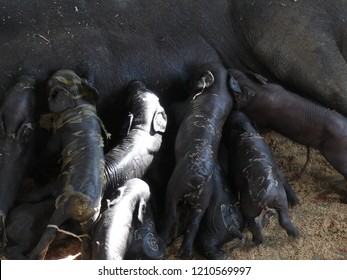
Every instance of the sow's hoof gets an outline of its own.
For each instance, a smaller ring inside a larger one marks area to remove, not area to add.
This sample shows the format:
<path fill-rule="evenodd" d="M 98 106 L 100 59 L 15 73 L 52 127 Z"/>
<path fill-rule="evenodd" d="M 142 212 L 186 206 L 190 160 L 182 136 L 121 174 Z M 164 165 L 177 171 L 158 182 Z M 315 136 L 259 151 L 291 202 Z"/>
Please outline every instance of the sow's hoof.
<path fill-rule="evenodd" d="M 135 237 L 133 241 L 130 245 L 128 249 L 126 254 L 125 259 L 139 259 L 156 260 L 160 260 L 164 258 L 165 254 L 166 247 L 164 241 L 160 238 L 151 232 L 144 229 L 140 229 L 135 232 Z"/>

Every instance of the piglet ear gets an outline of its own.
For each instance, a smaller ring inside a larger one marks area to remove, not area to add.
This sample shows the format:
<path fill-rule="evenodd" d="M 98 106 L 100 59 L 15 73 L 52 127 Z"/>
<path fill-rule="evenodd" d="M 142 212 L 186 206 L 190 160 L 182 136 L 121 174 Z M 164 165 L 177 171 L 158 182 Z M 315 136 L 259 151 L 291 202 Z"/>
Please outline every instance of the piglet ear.
<path fill-rule="evenodd" d="M 194 92 L 199 91 L 201 92 L 202 91 L 206 88 L 208 88 L 213 84 L 215 79 L 214 76 L 211 71 L 207 70 L 202 73 L 196 74 L 191 80 L 189 84 L 190 90 Z"/>
<path fill-rule="evenodd" d="M 82 84 L 81 82 L 82 88 L 83 89 L 81 89 L 83 93 L 84 97 L 85 98 L 92 103 L 96 104 L 98 100 L 100 95 L 99 94 L 97 90 L 86 81 L 87 80 L 82 79 Z"/>
<path fill-rule="evenodd" d="M 241 94 L 242 92 L 239 84 L 232 74 L 230 73 L 229 72 L 228 79 L 228 84 L 229 90 L 236 94 Z"/>
<path fill-rule="evenodd" d="M 235 102 L 239 109 L 247 106 L 254 95 L 255 97 L 256 92 L 251 88 L 247 86 L 241 86 L 241 94 L 235 94 Z"/>
<path fill-rule="evenodd" d="M 239 109 L 242 108 L 248 105 L 248 104 L 251 99 L 256 93 L 253 89 L 247 86 L 241 85 L 237 82 L 235 78 L 229 73 L 228 81 L 228 85 L 229 89 L 232 93 L 233 98 L 236 106 L 238 110 Z"/>
<path fill-rule="evenodd" d="M 160 133 L 164 133 L 166 129 L 167 121 L 167 116 L 163 108 L 161 106 L 160 109 L 158 109 L 154 115 L 152 125 L 153 123 L 153 129 L 155 133 L 162 132 Z"/>
<path fill-rule="evenodd" d="M 71 108 L 75 107 L 75 103 L 71 95 L 70 94 L 66 94 L 62 92 L 56 91 L 52 92 L 51 92 L 49 96 L 49 107 L 52 112 L 61 112 L 70 108 Z"/>
<path fill-rule="evenodd" d="M 34 132 L 34 128 L 32 123 L 24 123 L 26 124 L 22 124 L 17 133 L 16 140 L 21 143 L 24 144 L 28 144 L 32 138 Z"/>

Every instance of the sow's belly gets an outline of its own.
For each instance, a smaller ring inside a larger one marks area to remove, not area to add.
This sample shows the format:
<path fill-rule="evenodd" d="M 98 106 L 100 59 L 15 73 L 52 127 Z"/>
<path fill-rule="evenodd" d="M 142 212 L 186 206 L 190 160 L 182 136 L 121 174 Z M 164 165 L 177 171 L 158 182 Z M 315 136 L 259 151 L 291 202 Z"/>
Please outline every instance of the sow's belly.
<path fill-rule="evenodd" d="M 161 36 L 149 34 L 145 35 L 137 34 L 133 35 L 123 34 L 105 33 L 101 30 L 77 29 L 71 30 L 69 34 L 56 30 L 44 35 L 36 33 L 32 30 L 24 31 L 0 46 L 1 56 L 0 61 L 1 65 L 0 78 L 0 94 L 9 88 L 14 82 L 15 78 L 24 73 L 33 75 L 38 81 L 40 87 L 55 70 L 62 69 L 72 69 L 79 75 L 85 78 L 98 89 L 102 100 L 105 96 L 114 95 L 124 90 L 131 80 L 142 80 L 150 88 L 160 95 L 164 95 L 173 88 L 181 89 L 192 71 L 198 66 L 204 63 L 219 60 L 217 53 L 204 39 L 197 34 L 180 34 L 161 37 Z"/>

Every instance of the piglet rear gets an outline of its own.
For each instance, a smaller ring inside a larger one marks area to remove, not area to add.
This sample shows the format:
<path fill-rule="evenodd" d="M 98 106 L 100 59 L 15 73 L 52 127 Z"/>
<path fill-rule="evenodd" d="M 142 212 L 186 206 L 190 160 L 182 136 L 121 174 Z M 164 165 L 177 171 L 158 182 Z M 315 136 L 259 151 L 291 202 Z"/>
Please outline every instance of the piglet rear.
<path fill-rule="evenodd" d="M 253 236 L 253 243 L 258 244 L 263 243 L 263 237 L 261 232 L 263 220 L 262 218 L 269 210 L 274 209 L 277 211 L 280 225 L 284 228 L 289 236 L 299 238 L 299 232 L 292 223 L 289 217 L 288 208 L 289 207 L 285 188 L 287 188 L 287 192 L 293 192 L 275 162 L 270 149 L 254 127 L 248 117 L 242 112 L 235 111 L 230 114 L 225 127 L 225 137 L 228 144 L 229 152 L 229 158 L 228 171 L 232 184 L 239 189 L 240 193 L 241 210 Z"/>

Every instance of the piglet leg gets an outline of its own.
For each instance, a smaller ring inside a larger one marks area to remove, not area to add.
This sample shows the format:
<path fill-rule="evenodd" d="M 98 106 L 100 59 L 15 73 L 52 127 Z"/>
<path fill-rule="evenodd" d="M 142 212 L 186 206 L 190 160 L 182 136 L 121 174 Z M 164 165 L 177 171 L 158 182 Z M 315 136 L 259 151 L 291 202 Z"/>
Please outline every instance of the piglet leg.
<path fill-rule="evenodd" d="M 288 235 L 297 238 L 301 237 L 300 236 L 299 232 L 296 228 L 291 222 L 289 217 L 288 212 L 286 209 L 277 209 L 279 222 L 280 226 L 285 229 Z"/>
<path fill-rule="evenodd" d="M 184 238 L 183 242 L 181 246 L 180 251 L 183 257 L 187 259 L 191 259 L 192 257 L 193 244 L 195 239 L 195 237 L 199 228 L 199 225 L 204 213 L 205 212 L 200 209 L 192 209 L 190 213 L 190 217 L 188 219 L 185 231 Z"/>
<path fill-rule="evenodd" d="M 47 227 L 40 240 L 34 249 L 30 252 L 29 257 L 29 259 L 36 260 L 43 260 L 45 257 L 49 247 L 55 238 L 57 233 L 57 227 L 59 227 L 66 219 L 66 218 L 62 211 L 58 207 L 54 212 Z"/>

